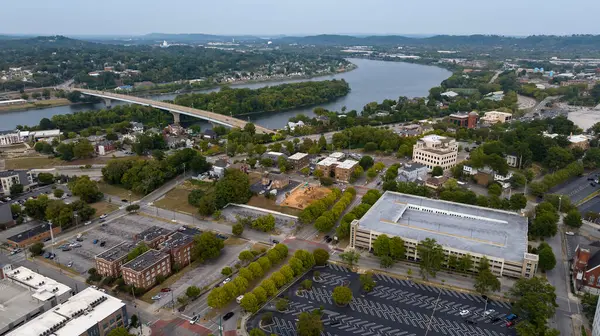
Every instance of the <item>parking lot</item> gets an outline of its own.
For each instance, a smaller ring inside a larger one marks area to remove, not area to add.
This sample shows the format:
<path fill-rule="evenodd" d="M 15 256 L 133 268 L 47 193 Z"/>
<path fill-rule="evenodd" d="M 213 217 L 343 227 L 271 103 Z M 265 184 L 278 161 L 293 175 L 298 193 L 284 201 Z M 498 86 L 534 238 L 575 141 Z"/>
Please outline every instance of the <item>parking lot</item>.
<path fill-rule="evenodd" d="M 256 328 L 264 312 L 273 312 L 273 323 L 265 328 L 267 334 L 271 333 L 282 336 L 296 336 L 295 328 L 298 316 L 301 312 L 314 310 L 323 307 L 324 335 L 402 335 L 407 336 L 425 335 L 482 336 L 501 336 L 516 335 L 515 327 L 507 328 L 503 317 L 510 312 L 510 304 L 498 301 L 487 301 L 480 296 L 419 284 L 409 280 L 402 280 L 379 274 L 374 275 L 377 285 L 372 292 L 363 294 L 360 289 L 359 275 L 346 268 L 330 264 L 328 268 L 320 270 L 322 279 L 320 283 L 313 282 L 313 289 L 300 296 L 294 294 L 303 279 L 312 278 L 312 272 L 301 279 L 284 294 L 290 301 L 287 313 L 278 313 L 272 305 L 264 309 L 248 322 L 248 330 Z M 331 296 L 334 288 L 343 284 L 348 281 L 355 297 L 347 307 L 340 307 L 333 303 Z M 486 309 L 495 311 L 486 318 L 483 313 Z M 475 324 L 466 324 L 466 318 L 473 320 Z M 470 311 L 465 317 L 459 313 L 465 310 Z M 498 321 L 491 323 L 493 317 L 500 317 Z"/>
<path fill-rule="evenodd" d="M 56 256 L 55 261 L 67 266 L 72 261 L 71 268 L 82 274 L 87 274 L 87 270 L 95 266 L 95 256 L 107 250 L 124 241 L 129 242 L 133 244 L 135 235 L 152 226 L 158 226 L 167 228 L 175 231 L 179 227 L 173 224 L 147 217 L 136 215 L 128 215 L 108 222 L 103 226 L 97 226 L 83 234 L 83 241 L 78 242 L 74 239 L 71 241 L 62 241 L 58 240 L 54 250 Z M 70 243 L 79 243 L 82 247 L 75 247 L 68 251 L 63 251 L 58 248 L 61 244 L 67 244 Z M 47 247 L 46 251 L 52 251 L 52 249 Z M 100 246 L 102 242 L 105 242 L 105 246 Z M 94 240 L 99 240 L 94 244 Z"/>

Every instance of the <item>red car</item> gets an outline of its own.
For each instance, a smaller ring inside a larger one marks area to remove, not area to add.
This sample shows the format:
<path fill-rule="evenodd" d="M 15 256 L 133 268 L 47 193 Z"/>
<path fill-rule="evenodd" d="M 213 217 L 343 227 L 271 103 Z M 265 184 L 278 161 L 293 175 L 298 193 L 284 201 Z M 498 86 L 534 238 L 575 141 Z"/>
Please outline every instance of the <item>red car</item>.
<path fill-rule="evenodd" d="M 169 292 L 172 290 L 169 288 L 163 288 L 162 287 L 161 292 Z"/>
<path fill-rule="evenodd" d="M 510 327 L 515 325 L 515 322 L 513 321 L 509 321 L 506 323 L 506 327 Z"/>

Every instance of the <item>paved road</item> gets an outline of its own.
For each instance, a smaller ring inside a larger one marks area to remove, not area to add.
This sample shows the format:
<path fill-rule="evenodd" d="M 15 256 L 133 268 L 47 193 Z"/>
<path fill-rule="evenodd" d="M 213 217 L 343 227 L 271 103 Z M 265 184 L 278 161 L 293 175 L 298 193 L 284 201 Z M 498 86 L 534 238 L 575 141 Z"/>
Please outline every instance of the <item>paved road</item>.
<path fill-rule="evenodd" d="M 599 185 L 595 186 L 591 186 L 591 181 L 588 180 L 589 177 L 594 175 L 600 172 L 600 170 L 594 170 L 588 174 L 582 175 L 584 176 L 574 178 L 560 185 L 550 189 L 549 194 L 560 194 L 564 195 L 569 196 L 573 203 L 579 202 L 594 192 L 600 189 Z"/>
<path fill-rule="evenodd" d="M 539 114 L 541 109 L 545 108 L 547 103 L 560 98 L 561 96 L 551 96 L 547 97 L 535 106 L 531 111 L 527 112 L 524 116 L 526 118 L 532 118 L 536 112 Z"/>

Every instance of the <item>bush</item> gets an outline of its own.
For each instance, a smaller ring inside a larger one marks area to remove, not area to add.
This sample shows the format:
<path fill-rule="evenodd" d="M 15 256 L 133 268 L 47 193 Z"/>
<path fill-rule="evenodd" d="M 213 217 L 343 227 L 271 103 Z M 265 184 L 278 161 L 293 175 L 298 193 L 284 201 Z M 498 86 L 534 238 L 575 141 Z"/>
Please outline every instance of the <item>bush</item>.
<path fill-rule="evenodd" d="M 244 230 L 244 226 L 242 224 L 238 223 L 232 226 L 232 234 L 236 236 L 241 236 Z"/>
<path fill-rule="evenodd" d="M 33 244 L 29 249 L 32 255 L 37 256 L 42 255 L 44 252 L 44 244 L 40 242 Z"/>
<path fill-rule="evenodd" d="M 60 198 L 64 195 L 64 191 L 61 189 L 57 189 L 59 188 L 55 189 L 54 189 L 53 193 L 54 197 L 59 198 Z"/>
<path fill-rule="evenodd" d="M 233 272 L 231 268 L 229 267 L 224 267 L 221 272 L 222 275 L 227 276 L 231 275 Z"/>
<path fill-rule="evenodd" d="M 339 287 L 335 287 L 333 292 L 332 297 L 335 303 L 339 305 L 346 305 L 352 301 L 353 295 L 353 294 L 350 288 L 343 286 L 337 286 Z"/>
<path fill-rule="evenodd" d="M 332 178 L 325 176 L 324 176 L 320 178 L 320 181 L 321 185 L 325 186 L 329 186 L 333 185 L 334 180 Z"/>
<path fill-rule="evenodd" d="M 341 195 L 341 191 L 335 187 L 330 194 L 319 200 L 313 202 L 302 211 L 299 216 L 300 221 L 304 223 L 311 223 L 324 213 L 328 208 L 332 206 L 335 202 Z"/>
<path fill-rule="evenodd" d="M 289 304 L 288 300 L 281 298 L 276 302 L 276 309 L 280 311 L 284 311 L 287 310 Z"/>

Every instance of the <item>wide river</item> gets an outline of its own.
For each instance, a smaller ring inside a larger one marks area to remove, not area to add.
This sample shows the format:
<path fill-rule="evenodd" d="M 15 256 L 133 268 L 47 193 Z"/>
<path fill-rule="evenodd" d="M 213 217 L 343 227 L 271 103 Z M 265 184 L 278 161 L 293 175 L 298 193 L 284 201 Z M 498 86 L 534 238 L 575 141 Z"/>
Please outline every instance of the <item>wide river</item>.
<path fill-rule="evenodd" d="M 235 85 L 236 88 L 249 88 L 253 89 L 286 83 L 305 81 L 317 81 L 331 79 L 344 79 L 350 84 L 351 92 L 346 96 L 329 103 L 318 105 L 328 110 L 339 111 L 345 105 L 348 111 L 354 109 L 360 112 L 365 104 L 372 102 L 380 102 L 386 99 L 396 99 L 401 96 L 414 97 L 426 96 L 430 88 L 439 85 L 442 81 L 450 76 L 451 72 L 441 68 L 400 62 L 389 62 L 361 59 L 348 59 L 359 67 L 355 70 L 345 73 L 310 79 L 303 79 Z M 45 117 L 49 118 L 54 115 L 71 113 L 88 110 L 105 108 L 103 103 L 55 107 L 36 110 L 8 112 L 0 114 L 0 129 L 6 130 L 13 129 L 18 125 L 37 125 L 41 119 Z M 289 118 L 301 113 L 310 116 L 314 115 L 314 106 L 281 112 L 259 113 L 244 117 L 268 128 L 281 128 L 285 126 Z M 173 100 L 176 94 L 150 96 L 150 98 L 160 100 Z M 208 92 L 218 90 L 214 89 L 200 92 Z M 112 104 L 119 105 L 119 101 Z"/>

